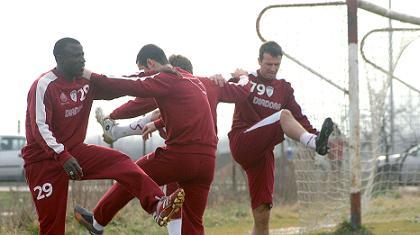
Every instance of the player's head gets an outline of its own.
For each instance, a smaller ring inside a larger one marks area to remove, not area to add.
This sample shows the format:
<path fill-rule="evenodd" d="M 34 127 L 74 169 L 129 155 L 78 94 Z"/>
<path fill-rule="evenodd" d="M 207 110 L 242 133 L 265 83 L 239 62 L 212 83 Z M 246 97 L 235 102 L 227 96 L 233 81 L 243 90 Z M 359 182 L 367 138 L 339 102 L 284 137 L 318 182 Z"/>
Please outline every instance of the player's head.
<path fill-rule="evenodd" d="M 272 41 L 269 41 L 262 44 L 259 50 L 259 56 L 258 61 L 260 66 L 260 70 L 259 71 L 261 75 L 263 78 L 271 80 L 271 79 L 275 79 L 280 66 L 282 56 L 283 56 L 282 48 L 276 42 Z"/>
<path fill-rule="evenodd" d="M 165 52 L 159 47 L 153 44 L 147 44 L 141 48 L 137 56 L 136 61 L 137 64 L 140 70 L 145 70 L 145 71 L 158 69 L 160 66 L 168 64 L 168 61 Z"/>
<path fill-rule="evenodd" d="M 57 63 L 57 69 L 64 73 L 65 76 L 74 77 L 81 76 L 85 65 L 85 62 L 83 48 L 79 41 L 75 39 L 66 37 L 59 40 L 54 44 L 53 54 Z"/>
<path fill-rule="evenodd" d="M 192 74 L 193 74 L 193 67 L 191 61 L 187 58 L 181 55 L 171 55 L 169 58 L 169 62 L 172 66 L 181 68 L 182 69 Z"/>

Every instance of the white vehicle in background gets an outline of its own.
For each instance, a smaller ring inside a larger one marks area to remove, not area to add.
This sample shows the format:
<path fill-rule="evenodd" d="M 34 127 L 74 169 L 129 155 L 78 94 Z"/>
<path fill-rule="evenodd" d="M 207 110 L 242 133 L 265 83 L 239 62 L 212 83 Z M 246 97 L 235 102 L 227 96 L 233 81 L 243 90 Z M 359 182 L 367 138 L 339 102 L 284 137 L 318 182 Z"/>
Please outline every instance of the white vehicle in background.
<path fill-rule="evenodd" d="M 21 155 L 21 148 L 25 145 L 26 141 L 25 137 L 21 136 L 9 136 L 3 135 L 5 136 L 0 136 L 0 181 L 13 180 L 25 180 L 24 173 L 24 167 L 23 169 L 24 162 Z"/>
<path fill-rule="evenodd" d="M 377 162 L 377 173 L 380 175 L 388 175 L 386 178 L 393 181 L 403 185 L 420 185 L 420 144 L 411 147 L 402 153 L 390 155 L 388 158 L 388 164 L 386 161 L 386 157 L 382 156 L 378 157 Z"/>

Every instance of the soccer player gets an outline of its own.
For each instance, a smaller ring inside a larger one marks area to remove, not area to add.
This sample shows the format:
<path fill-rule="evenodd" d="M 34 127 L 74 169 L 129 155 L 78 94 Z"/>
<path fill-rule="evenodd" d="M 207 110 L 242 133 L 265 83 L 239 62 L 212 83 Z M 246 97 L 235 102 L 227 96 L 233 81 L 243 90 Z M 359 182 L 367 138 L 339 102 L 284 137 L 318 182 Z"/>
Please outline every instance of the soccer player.
<path fill-rule="evenodd" d="M 102 110 L 97 110 L 97 119 L 103 128 L 104 134 L 103 136 L 106 143 L 111 143 L 120 138 L 131 135 L 141 135 L 146 136 L 157 129 L 155 123 L 160 123 L 158 110 L 148 114 L 146 116 L 134 121 L 128 125 L 117 125 L 114 120 L 131 118 L 145 114 L 146 112 L 157 108 L 156 102 L 152 99 L 138 97 L 133 100 L 131 100 L 114 110 L 110 115 L 104 116 Z M 204 85 L 207 92 L 207 96 L 212 114 L 214 125 L 217 131 L 217 115 L 216 110 L 218 102 L 223 102 L 232 103 L 245 101 L 249 94 L 250 86 L 246 77 L 240 84 L 232 83 L 227 83 L 220 86 L 207 78 L 203 77 L 198 78 Z M 181 55 L 173 55 L 168 58 L 171 65 L 182 69 L 181 73 L 186 76 L 192 76 L 193 68 L 189 59 Z M 169 235 L 181 234 L 181 214 L 176 214 L 168 224 L 168 231 Z M 174 182 L 164 186 L 164 192 L 169 195 L 178 189 L 178 184 Z M 145 72 L 135 75 L 131 75 L 128 77 L 140 77 L 145 75 Z M 213 79 L 221 79 L 219 75 L 215 75 Z"/>
<path fill-rule="evenodd" d="M 167 146 L 158 148 L 152 153 L 140 159 L 136 163 L 159 185 L 177 182 L 185 191 L 185 202 L 182 208 L 182 234 L 205 234 L 202 220 L 210 187 L 214 174 L 216 145 L 217 141 L 211 112 L 204 86 L 196 77 L 183 74 L 182 70 L 176 68 L 183 76 L 165 73 L 158 73 L 144 80 L 113 79 L 102 77 L 92 77 L 92 83 L 113 93 L 145 98 L 153 97 L 161 113 L 162 119 L 166 127 L 167 137 L 165 142 Z M 118 183 L 113 185 L 95 207 L 93 216 L 98 223 L 103 226 L 108 224 L 117 211 L 133 198 L 133 195 Z M 163 66 L 169 65 L 164 51 L 156 45 L 147 44 L 139 52 L 136 61 L 139 69 L 143 69 L 146 73 L 152 70 L 158 70 Z M 84 215 L 83 211 L 75 211 L 77 215 Z"/>
<path fill-rule="evenodd" d="M 235 109 L 231 131 L 229 133 L 230 148 L 234 159 L 238 162 L 245 171 L 247 175 L 254 221 L 253 235 L 268 235 L 270 211 L 272 206 L 274 178 L 274 146 L 284 141 L 284 134 L 293 139 L 299 141 L 308 147 L 315 149 L 318 154 L 325 155 L 328 150 L 328 138 L 332 131 L 332 119 L 326 118 L 319 134 L 311 125 L 306 116 L 302 114 L 301 109 L 294 97 L 294 91 L 289 82 L 276 78 L 282 56 L 282 49 L 275 41 L 264 42 L 260 48 L 258 60 L 260 67 L 256 72 L 248 75 L 251 85 L 251 94 L 246 102 L 235 104 Z"/>
<path fill-rule="evenodd" d="M 39 234 L 64 234 L 69 179 L 74 180 L 105 179 L 114 179 L 139 199 L 143 208 L 149 213 L 154 213 L 158 224 L 166 223 L 172 214 L 181 207 L 184 199 L 184 193 L 182 188 L 169 197 L 165 197 L 163 193 L 154 181 L 126 155 L 118 151 L 104 147 L 84 144 L 89 115 L 93 100 L 98 99 L 111 99 L 121 96 L 115 93 L 104 90 L 82 77 L 103 77 L 84 70 L 85 62 L 82 45 L 76 40 L 72 38 L 62 38 L 55 43 L 53 53 L 57 63 L 55 68 L 43 74 L 32 84 L 27 97 L 26 130 L 27 145 L 22 150 L 23 158 L 25 162 L 25 172 L 28 185 L 32 195 L 39 221 Z M 93 234 L 101 234 L 101 232 L 92 227 Z M 96 222 L 92 221 L 93 227 Z"/>

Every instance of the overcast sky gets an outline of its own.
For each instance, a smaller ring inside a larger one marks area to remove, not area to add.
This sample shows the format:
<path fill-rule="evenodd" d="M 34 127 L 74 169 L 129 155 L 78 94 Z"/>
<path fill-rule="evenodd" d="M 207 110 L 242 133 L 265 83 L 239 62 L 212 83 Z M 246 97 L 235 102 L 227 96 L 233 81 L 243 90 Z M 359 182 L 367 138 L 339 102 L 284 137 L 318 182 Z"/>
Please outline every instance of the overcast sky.
<path fill-rule="evenodd" d="M 261 43 L 256 33 L 255 22 L 258 14 L 266 5 L 299 1 L 234 0 L 193 1 L 189 0 L 167 1 L 159 0 L 147 1 L 65 0 L 51 0 L 33 1 L 33 0 L 0 1 L 1 42 L 0 47 L 0 60 L 3 85 L 0 88 L 1 115 L 0 134 L 17 134 L 17 120 L 22 122 L 21 133 L 23 135 L 27 93 L 31 84 L 39 75 L 55 66 L 52 50 L 54 43 L 62 37 L 73 37 L 79 40 L 84 47 L 87 69 L 100 73 L 118 75 L 136 72 L 135 58 L 139 49 L 145 44 L 154 43 L 163 48 L 168 56 L 173 53 L 185 55 L 193 61 L 195 75 L 225 74 L 239 67 L 255 71 L 257 67 L 258 49 Z M 339 66 L 334 70 L 330 60 L 320 60 L 329 49 L 331 43 L 324 38 L 317 38 L 318 34 L 328 37 L 329 29 L 336 28 L 341 32 L 337 46 L 337 51 L 347 51 L 345 10 L 341 10 L 337 19 L 330 19 L 328 15 L 321 12 L 314 15 L 314 19 L 328 20 L 332 25 L 312 25 L 310 19 L 302 20 L 301 13 L 282 12 L 267 18 L 263 30 L 270 38 L 279 42 L 286 51 L 301 53 L 303 57 L 307 56 L 309 63 L 313 58 L 316 68 L 331 68 L 326 73 L 344 86 L 347 80 L 345 70 Z M 318 111 L 328 100 L 314 102 L 312 97 L 319 96 L 319 88 L 329 86 L 318 79 L 311 79 L 309 83 L 296 80 L 295 74 L 303 80 L 307 74 L 298 74 L 291 62 L 284 61 L 279 75 L 291 82 L 297 93 L 297 98 L 308 112 L 310 117 L 316 116 Z M 407 13 L 420 16 L 420 2 L 411 0 L 393 0 L 393 9 Z M 230 126 L 233 106 L 225 105 L 220 108 L 219 117 L 220 134 L 224 136 Z M 93 107 L 102 106 L 107 113 L 129 98 L 122 98 L 111 102 L 98 101 Z M 101 131 L 92 118 L 88 134 L 95 134 Z M 384 7 L 388 7 L 388 0 L 375 0 L 374 2 Z M 341 100 L 346 100 L 345 96 L 336 91 L 330 91 L 335 92 Z M 318 32 L 309 37 L 304 34 L 313 30 Z M 345 55 L 343 60 L 338 62 L 342 66 L 346 64 Z M 291 47 L 296 40 L 300 41 L 296 48 Z M 327 112 L 334 112 L 333 106 Z M 323 113 L 318 119 L 324 119 Z"/>

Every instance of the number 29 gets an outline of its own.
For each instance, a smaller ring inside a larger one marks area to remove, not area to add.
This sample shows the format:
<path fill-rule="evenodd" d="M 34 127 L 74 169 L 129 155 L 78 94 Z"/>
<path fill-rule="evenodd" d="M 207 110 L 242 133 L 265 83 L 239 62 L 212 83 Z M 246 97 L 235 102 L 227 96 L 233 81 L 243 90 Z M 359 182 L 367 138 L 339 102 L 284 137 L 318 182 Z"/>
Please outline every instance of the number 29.
<path fill-rule="evenodd" d="M 33 190 L 34 190 L 34 192 L 38 191 L 37 195 L 38 194 L 36 199 L 39 200 L 46 198 L 51 196 L 53 192 L 53 187 L 51 183 L 46 183 L 41 186 L 35 186 Z"/>

